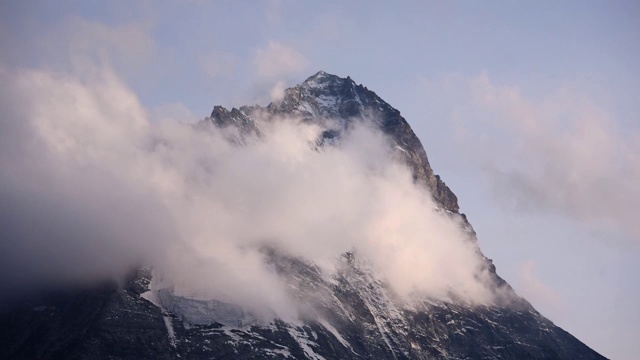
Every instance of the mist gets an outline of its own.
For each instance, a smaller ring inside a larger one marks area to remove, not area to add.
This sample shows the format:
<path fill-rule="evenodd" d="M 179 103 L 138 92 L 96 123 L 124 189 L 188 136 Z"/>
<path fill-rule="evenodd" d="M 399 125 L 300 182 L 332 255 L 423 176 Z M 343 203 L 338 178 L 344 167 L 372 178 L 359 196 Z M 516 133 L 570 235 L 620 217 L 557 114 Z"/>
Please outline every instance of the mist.
<path fill-rule="evenodd" d="M 475 114 L 491 112 L 493 117 L 492 121 L 479 122 L 485 131 L 503 131 L 505 140 L 484 147 L 492 150 L 486 157 L 485 170 L 497 197 L 506 207 L 527 213 L 547 213 L 563 215 L 602 231 L 619 232 L 618 238 L 634 241 L 640 240 L 640 227 L 636 219 L 640 209 L 640 164 L 638 160 L 640 132 L 634 127 L 625 129 L 617 123 L 613 112 L 602 106 L 575 87 L 567 86 L 545 96 L 541 99 L 533 99 L 523 95 L 519 88 L 495 84 L 486 73 L 468 82 Z"/>
<path fill-rule="evenodd" d="M 2 294 L 56 284 L 82 284 L 106 278 L 121 277 L 135 265 L 149 265 L 162 275 L 163 283 L 181 293 L 235 303 L 255 310 L 266 309 L 280 316 L 290 316 L 293 303 L 282 280 L 265 262 L 260 249 L 265 244 L 321 265 L 328 272 L 342 253 L 354 250 L 381 272 L 392 288 L 402 296 L 418 293 L 445 299 L 451 294 L 473 303 L 492 302 L 491 280 L 476 245 L 452 218 L 438 210 L 426 188 L 414 184 L 409 168 L 395 161 L 388 139 L 380 132 L 361 125 L 346 134 L 339 145 L 316 148 L 314 144 L 323 129 L 294 118 L 272 119 L 259 122 L 263 138 L 251 140 L 246 146 L 236 146 L 222 129 L 201 129 L 157 114 L 144 108 L 133 91 L 109 68 L 94 68 L 79 75 L 36 70 L 0 71 L 3 86 L 0 138 L 0 185 L 2 240 L 0 244 L 0 290 Z"/>

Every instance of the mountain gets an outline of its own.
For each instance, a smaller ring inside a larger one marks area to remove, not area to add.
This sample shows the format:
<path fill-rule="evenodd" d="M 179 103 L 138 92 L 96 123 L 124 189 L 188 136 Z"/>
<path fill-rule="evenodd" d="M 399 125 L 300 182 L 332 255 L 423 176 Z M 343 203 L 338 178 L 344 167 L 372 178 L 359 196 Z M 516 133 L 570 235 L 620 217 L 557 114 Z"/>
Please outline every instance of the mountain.
<path fill-rule="evenodd" d="M 309 308 L 297 321 L 277 319 L 268 323 L 261 322 L 239 306 L 211 299 L 188 298 L 157 287 L 158 277 L 151 268 L 139 268 L 120 284 L 107 282 L 88 289 L 77 289 L 52 292 L 2 307 L 0 317 L 0 357 L 10 359 L 138 359 L 143 358 L 166 359 L 277 359 L 284 358 L 307 359 L 604 359 L 600 355 L 540 314 L 499 277 L 491 261 L 481 254 L 472 226 L 459 210 L 456 196 L 432 169 L 422 144 L 400 112 L 362 85 L 358 85 L 349 77 L 343 78 L 320 71 L 302 83 L 285 91 L 283 98 L 266 106 L 246 106 L 229 110 L 216 105 L 210 115 L 195 126 L 204 131 L 233 130 L 224 132 L 239 147 L 262 136 L 260 121 L 273 118 L 295 118 L 321 127 L 322 134 L 315 144 L 318 148 L 339 144 L 353 127 L 362 124 L 376 128 L 389 136 L 395 159 L 409 166 L 415 183 L 430 190 L 438 210 L 459 221 L 468 234 L 501 296 L 495 303 L 480 305 L 452 299 L 423 298 L 412 302 L 396 294 L 375 269 L 355 251 L 344 253 L 338 261 L 337 272 L 328 275 L 316 264 L 267 247 L 262 250 L 265 259 L 287 283 L 291 295 Z"/>

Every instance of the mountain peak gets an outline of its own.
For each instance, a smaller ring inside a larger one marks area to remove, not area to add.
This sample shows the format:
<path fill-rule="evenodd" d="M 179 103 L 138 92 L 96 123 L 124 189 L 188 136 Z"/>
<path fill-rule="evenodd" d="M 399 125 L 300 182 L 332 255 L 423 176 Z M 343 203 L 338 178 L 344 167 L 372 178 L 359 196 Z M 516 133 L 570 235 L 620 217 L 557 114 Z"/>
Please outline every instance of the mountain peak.
<path fill-rule="evenodd" d="M 316 73 L 308 78 L 301 84 L 299 86 L 307 88 L 338 88 L 350 85 L 355 87 L 355 82 L 348 76 L 344 78 L 321 70 Z"/>
<path fill-rule="evenodd" d="M 321 70 L 296 86 L 286 89 L 283 98 L 271 103 L 266 107 L 242 107 L 238 110 L 227 111 L 220 107 L 215 107 L 211 116 L 205 120 L 219 127 L 235 126 L 239 128 L 241 134 L 260 134 L 259 127 L 252 116 L 255 112 L 270 116 L 284 116 L 294 117 L 310 123 L 314 123 L 327 128 L 323 136 L 327 140 L 337 138 L 357 123 L 364 123 L 374 126 L 390 137 L 398 154 L 412 170 L 415 181 L 422 183 L 431 191 L 437 203 L 444 209 L 458 214 L 459 208 L 456 197 L 440 178 L 435 176 L 429 164 L 426 153 L 420 141 L 400 112 L 364 86 L 356 84 L 349 75 L 345 78 Z M 237 143 L 243 143 L 243 139 L 237 139 Z"/>
<path fill-rule="evenodd" d="M 320 70 L 305 80 L 305 82 L 321 79 L 328 77 L 338 77 L 338 76 L 331 74 L 328 73 L 323 70 Z"/>
<path fill-rule="evenodd" d="M 320 77 L 328 75 L 332 75 L 333 74 L 329 74 L 323 70 L 320 70 L 315 74 L 310 77 Z M 333 76 L 335 76 L 334 74 Z"/>

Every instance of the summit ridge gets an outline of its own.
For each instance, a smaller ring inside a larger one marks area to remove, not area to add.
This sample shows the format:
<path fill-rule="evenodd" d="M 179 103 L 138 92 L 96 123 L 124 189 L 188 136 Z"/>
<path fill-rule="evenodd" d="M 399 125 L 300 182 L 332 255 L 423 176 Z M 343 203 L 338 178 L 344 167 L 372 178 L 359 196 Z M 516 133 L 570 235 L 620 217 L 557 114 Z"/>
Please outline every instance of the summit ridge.
<path fill-rule="evenodd" d="M 219 127 L 236 126 L 242 135 L 259 133 L 254 114 L 273 116 L 283 115 L 300 117 L 304 121 L 325 126 L 328 119 L 339 119 L 340 126 L 328 128 L 327 136 L 338 136 L 357 122 L 363 122 L 374 126 L 389 136 L 397 147 L 399 154 L 411 168 L 415 181 L 424 183 L 433 195 L 436 202 L 445 209 L 458 214 L 459 208 L 456 196 L 442 180 L 433 172 L 422 144 L 400 112 L 382 99 L 374 92 L 361 85 L 357 84 L 349 77 L 343 78 L 320 70 L 300 84 L 286 89 L 281 100 L 272 102 L 265 107 L 255 106 L 251 107 L 245 106 L 229 111 L 220 106 L 215 106 L 210 117 L 203 119 L 203 124 L 212 124 Z"/>

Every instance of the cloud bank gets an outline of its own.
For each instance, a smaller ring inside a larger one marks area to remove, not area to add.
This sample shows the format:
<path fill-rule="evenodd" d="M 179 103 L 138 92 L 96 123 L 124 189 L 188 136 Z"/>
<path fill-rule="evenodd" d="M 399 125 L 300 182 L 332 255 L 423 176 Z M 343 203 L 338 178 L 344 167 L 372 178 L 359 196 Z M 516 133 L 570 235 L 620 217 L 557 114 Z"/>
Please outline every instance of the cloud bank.
<path fill-rule="evenodd" d="M 264 138 L 240 147 L 228 142 L 223 131 L 206 131 L 170 120 L 153 120 L 134 94 L 110 69 L 100 69 L 83 76 L 24 69 L 1 73 L 3 83 L 0 162 L 4 174 L 0 183 L 3 230 L 0 253 L 2 293 L 45 284 L 74 283 L 122 275 L 131 266 L 142 263 L 154 266 L 168 282 L 193 295 L 206 296 L 256 309 L 267 308 L 281 315 L 292 309 L 283 283 L 265 263 L 258 249 L 264 244 L 275 245 L 288 253 L 328 265 L 344 252 L 354 249 L 382 272 L 396 292 L 405 295 L 417 292 L 443 298 L 452 293 L 471 302 L 489 302 L 492 296 L 477 248 L 455 221 L 437 211 L 427 190 L 414 185 L 409 169 L 395 162 L 386 138 L 380 133 L 362 126 L 349 133 L 339 146 L 316 149 L 312 146 L 323 129 L 290 118 L 260 122 Z"/>
<path fill-rule="evenodd" d="M 452 107 L 456 138 L 465 159 L 472 166 L 479 164 L 483 167 L 485 178 L 493 189 L 497 199 L 508 209 L 529 213 L 558 214 L 581 222 L 597 230 L 621 231 L 628 237 L 640 240 L 640 228 L 635 216 L 640 212 L 640 130 L 633 121 L 626 124 L 616 120 L 614 114 L 575 86 L 565 86 L 536 97 L 524 93 L 517 87 L 497 83 L 485 73 L 471 78 L 451 76 L 440 82 L 425 85 L 434 93 L 429 96 L 441 99 Z"/>
<path fill-rule="evenodd" d="M 556 310 L 566 312 L 567 310 L 567 306 L 565 301 L 557 292 L 542 281 L 536 273 L 537 263 L 532 260 L 527 260 L 520 266 L 519 282 L 523 290 L 523 295 L 528 299 L 545 304 L 548 307 L 555 308 Z"/>
<path fill-rule="evenodd" d="M 281 77 L 288 74 L 301 72 L 307 68 L 309 63 L 307 59 L 299 52 L 291 47 L 276 41 L 270 41 L 265 47 L 256 49 L 254 55 L 254 62 L 256 69 L 257 75 L 263 77 Z"/>
<path fill-rule="evenodd" d="M 534 208 L 557 211 L 587 222 L 599 222 L 603 227 L 622 228 L 633 237 L 640 240 L 640 228 L 635 216 L 640 212 L 640 141 L 640 131 L 632 127 L 625 129 L 618 128 L 611 113 L 597 106 L 588 98 L 571 88 L 562 89 L 540 101 L 528 100 L 517 89 L 494 84 L 484 75 L 474 79 L 471 85 L 473 97 L 480 106 L 494 112 L 507 135 L 519 141 L 510 163 L 516 165 L 508 169 L 495 168 L 491 170 L 498 187 L 508 190 L 507 194 L 519 203 Z"/>

